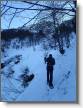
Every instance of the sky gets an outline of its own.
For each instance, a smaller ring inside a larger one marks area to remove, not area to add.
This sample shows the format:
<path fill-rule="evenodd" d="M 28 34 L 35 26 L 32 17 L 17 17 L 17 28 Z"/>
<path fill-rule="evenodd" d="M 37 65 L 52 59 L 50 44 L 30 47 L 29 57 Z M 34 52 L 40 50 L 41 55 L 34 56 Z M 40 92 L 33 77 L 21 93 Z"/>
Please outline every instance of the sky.
<path fill-rule="evenodd" d="M 16 28 L 21 26 L 29 20 L 29 18 L 32 18 L 34 15 L 38 13 L 33 11 L 25 11 L 17 14 L 17 13 L 12 22 L 10 28 Z M 9 24 L 10 20 L 12 18 L 12 15 L 3 15 L 1 19 L 1 26 L 2 28 L 8 28 L 8 24 Z M 25 7 L 25 8 L 29 6 L 26 6 L 25 3 L 21 3 L 19 4 L 19 3 L 13 1 L 12 5 L 11 2 L 8 2 L 8 6 L 15 6 L 15 7 L 21 7 L 22 8 L 22 7 Z M 11 9 L 7 13 L 7 14 L 11 14 L 12 12 L 15 12 L 15 10 Z M 28 18 L 28 17 L 30 17 Z M 5 3 L 4 3 L 5 4 Z M 20 10 L 19 10 L 20 11 Z M 21 17 L 20 17 L 21 16 Z"/>
<path fill-rule="evenodd" d="M 32 10 L 34 11 L 30 10 L 27 10 L 20 13 L 16 14 L 11 23 L 10 28 L 9 25 L 10 21 L 13 15 L 9 15 L 15 12 L 15 10 L 10 8 L 6 13 L 6 14 L 1 17 L 1 27 L 2 29 L 15 28 L 21 27 L 23 25 L 36 15 L 39 11 L 38 11 Z M 23 8 L 27 8 L 32 6 L 32 4 L 29 4 L 17 1 L 8 1 L 7 5 L 10 6 Z M 39 19 L 35 19 L 33 20 L 29 23 L 28 23 L 27 27 L 28 26 L 32 24 L 37 22 L 38 20 Z M 39 15 L 38 18 L 42 17 L 40 18 L 42 18 L 46 16 L 46 12 L 41 12 L 43 13 Z M 47 2 L 44 2 L 40 1 L 37 3 L 41 4 L 48 5 L 48 3 L 51 1 Z M 70 18 L 67 14 L 63 19 L 66 20 Z M 41 7 L 37 6 L 39 7 L 35 6 L 31 8 L 43 8 Z M 0 9 L 4 11 L 1 12 L 4 12 L 7 8 L 8 10 L 8 7 L 6 8 L 3 10 L 3 8 Z M 2 2 L 0 3 L 2 4 L 6 4 L 6 1 Z M 67 5 L 67 8 L 70 8 L 70 5 Z M 36 2 L 38 1 L 34 1 L 32 2 Z M 57 6 L 59 6 L 58 4 Z M 19 9 L 18 11 L 20 11 Z"/>

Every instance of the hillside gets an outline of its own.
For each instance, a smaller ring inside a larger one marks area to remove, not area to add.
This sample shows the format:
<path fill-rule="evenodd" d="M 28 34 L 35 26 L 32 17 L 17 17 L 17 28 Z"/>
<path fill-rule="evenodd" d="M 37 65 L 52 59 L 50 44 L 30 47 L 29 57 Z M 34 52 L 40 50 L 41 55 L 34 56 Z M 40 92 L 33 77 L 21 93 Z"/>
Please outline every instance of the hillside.
<path fill-rule="evenodd" d="M 72 39 L 70 42 L 71 44 L 69 48 L 64 47 L 65 51 L 66 51 L 64 55 L 61 55 L 58 50 L 50 49 L 49 48 L 46 52 L 42 47 L 41 44 L 39 45 L 27 47 L 25 47 L 17 49 L 10 47 L 6 52 L 6 56 L 2 57 L 2 62 L 3 62 L 7 63 L 7 65 L 1 70 L 2 72 L 2 77 L 1 75 L 2 81 L 2 87 L 1 91 L 2 95 L 2 100 L 11 101 L 49 101 L 49 102 L 56 101 L 54 102 L 61 101 L 76 101 L 76 37 L 74 33 L 71 33 L 72 37 Z M 51 53 L 55 59 L 56 63 L 56 64 L 54 67 L 54 78 L 53 82 L 54 86 L 54 89 L 49 89 L 46 82 L 46 65 L 44 62 L 44 57 L 47 52 L 48 52 L 49 55 Z M 27 69 L 29 70 L 28 75 L 34 74 L 34 79 L 24 88 L 22 85 L 22 80 L 20 80 L 20 75 L 22 75 L 23 74 L 25 69 Z M 15 55 L 19 55 L 20 58 L 18 63 L 16 64 L 15 64 L 18 57 Z M 12 69 L 14 72 L 12 75 L 8 74 Z M 8 63 L 8 60 L 10 61 L 8 65 Z M 10 59 L 11 57 L 11 61 Z M 11 76 L 8 76 L 9 75 Z"/>

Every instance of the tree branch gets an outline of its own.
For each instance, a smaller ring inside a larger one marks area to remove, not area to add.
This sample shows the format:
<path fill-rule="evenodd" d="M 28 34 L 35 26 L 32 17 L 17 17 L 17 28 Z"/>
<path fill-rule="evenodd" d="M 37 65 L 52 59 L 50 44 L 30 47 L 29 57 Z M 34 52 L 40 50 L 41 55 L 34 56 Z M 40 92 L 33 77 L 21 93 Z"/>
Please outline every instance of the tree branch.
<path fill-rule="evenodd" d="M 35 18 L 41 13 L 41 12 L 41 11 L 37 13 L 39 14 L 37 14 L 30 20 L 24 24 L 21 28 L 22 28 L 27 24 L 33 20 Z"/>
<path fill-rule="evenodd" d="M 8 29 L 9 29 L 12 22 L 16 14 L 17 9 L 16 8 L 15 13 L 12 17 L 9 24 Z"/>
<path fill-rule="evenodd" d="M 2 17 L 10 8 L 10 7 L 4 11 L 1 15 Z"/>
<path fill-rule="evenodd" d="M 6 13 L 5 15 L 11 15 L 21 13 L 25 11 L 25 9 L 20 11 L 19 11 L 12 13 L 14 12 L 10 13 Z"/>
<path fill-rule="evenodd" d="M 3 12 L 5 8 L 5 7 L 6 6 L 1 7 L 2 10 L 0 11 Z M 7 5 L 8 1 L 6 1 L 5 5 Z"/>
<path fill-rule="evenodd" d="M 28 7 L 30 9 L 31 8 L 36 4 L 32 4 L 32 6 Z M 37 4 L 39 1 L 36 2 L 36 3 Z"/>
<path fill-rule="evenodd" d="M 44 7 L 48 9 L 52 9 L 53 8 L 45 5 L 43 5 L 39 4 L 26 1 L 21 1 L 29 4 L 35 4 L 33 5 Z"/>
<path fill-rule="evenodd" d="M 72 9 L 60 8 L 52 8 L 52 7 L 45 9 L 36 9 L 38 8 L 33 9 L 25 8 L 21 8 L 10 6 L 6 5 L 8 6 L 4 5 L 2 5 L 13 9 L 15 9 L 24 10 L 22 9 L 27 10 L 36 10 L 41 11 L 52 10 L 56 10 L 69 11 L 74 12 L 76 11 Z"/>

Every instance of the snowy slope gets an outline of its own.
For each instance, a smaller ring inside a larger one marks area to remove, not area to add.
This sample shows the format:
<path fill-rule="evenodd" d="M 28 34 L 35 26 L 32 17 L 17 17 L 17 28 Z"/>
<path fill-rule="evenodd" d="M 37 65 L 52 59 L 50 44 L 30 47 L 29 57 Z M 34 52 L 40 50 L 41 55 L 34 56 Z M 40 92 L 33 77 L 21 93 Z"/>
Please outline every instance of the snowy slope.
<path fill-rule="evenodd" d="M 44 101 L 48 102 L 56 101 L 54 102 L 61 101 L 76 101 L 76 38 L 75 36 L 72 32 L 73 37 L 74 37 L 71 42 L 71 47 L 68 49 L 66 49 L 66 53 L 63 55 L 62 55 L 56 50 L 50 50 L 47 52 L 52 53 L 53 57 L 55 58 L 56 64 L 54 68 L 54 78 L 53 82 L 54 86 L 54 89 L 49 89 L 49 88 L 46 83 L 46 65 L 44 62 L 44 58 L 45 52 L 41 47 L 40 45 L 35 47 L 35 49 L 32 47 L 26 48 L 26 47 L 21 49 L 15 50 L 17 49 L 12 49 L 12 48 L 8 50 L 8 56 L 7 58 L 3 58 L 2 61 L 6 60 L 11 57 L 17 55 L 22 55 L 22 58 L 19 64 L 15 65 L 12 64 L 12 67 L 15 71 L 14 76 L 7 81 L 11 80 L 9 82 L 5 82 L 7 79 L 3 74 L 2 78 L 3 82 L 2 83 L 2 91 L 3 97 L 2 95 L 3 100 L 16 101 Z M 29 74 L 34 73 L 35 77 L 34 78 L 30 83 L 25 89 L 21 87 L 21 82 L 14 80 L 13 78 L 19 78 L 19 75 L 23 73 L 23 70 L 27 67 L 28 67 L 30 72 Z M 5 89 L 4 91 L 4 86 L 5 84 L 12 85 L 9 83 L 12 82 L 14 84 L 13 88 L 15 85 L 16 90 L 20 91 L 22 92 L 18 93 L 17 94 L 15 97 L 15 92 L 11 93 L 13 92 L 10 91 L 11 98 L 9 95 L 8 97 L 8 93 Z M 8 65 L 3 71 L 6 70 L 6 72 L 9 65 Z"/>
<path fill-rule="evenodd" d="M 75 101 L 76 99 L 76 45 L 75 40 L 72 40 L 72 43 L 70 49 L 66 49 L 66 52 L 64 56 L 60 55 L 58 52 L 54 51 L 50 51 L 53 55 L 56 61 L 56 63 L 54 71 L 54 89 L 48 91 L 48 88 L 46 84 L 46 67 L 43 61 L 43 56 L 42 51 L 38 56 L 37 54 L 37 58 L 39 59 L 35 60 L 35 55 L 34 53 L 33 61 L 35 62 L 34 69 L 36 73 L 36 77 L 34 81 L 25 91 L 22 95 L 19 96 L 17 100 L 20 101 L 28 101 L 26 100 L 31 101 Z M 70 75 L 69 78 L 66 78 L 66 76 L 68 72 L 69 71 L 70 71 Z M 39 64 L 36 64 L 37 63 Z"/>

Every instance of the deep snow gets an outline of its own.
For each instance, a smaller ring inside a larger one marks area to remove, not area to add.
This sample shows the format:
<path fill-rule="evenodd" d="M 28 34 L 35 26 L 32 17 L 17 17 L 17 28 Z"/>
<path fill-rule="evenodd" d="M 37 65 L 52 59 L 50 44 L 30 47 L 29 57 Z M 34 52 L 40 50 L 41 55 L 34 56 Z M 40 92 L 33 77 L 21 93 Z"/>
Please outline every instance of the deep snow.
<path fill-rule="evenodd" d="M 1 88 L 2 100 L 9 101 L 36 101 L 53 102 L 62 102 L 67 101 L 65 102 L 72 101 L 76 101 L 76 39 L 75 34 L 72 33 L 73 37 L 70 48 L 65 48 L 66 50 L 65 54 L 63 55 L 60 54 L 59 51 L 55 50 L 50 50 L 46 51 L 50 54 L 51 53 L 55 59 L 56 64 L 55 64 L 54 68 L 53 79 L 54 89 L 49 89 L 48 85 L 47 87 L 46 76 L 46 65 L 44 62 L 44 56 L 46 52 L 42 49 L 41 45 L 39 45 L 35 46 L 35 49 L 32 47 L 27 48 L 25 47 L 21 49 L 16 49 L 10 48 L 7 52 L 7 57 L 2 57 L 2 61 L 4 61 L 11 57 L 12 57 L 16 55 L 22 55 L 22 57 L 21 61 L 17 65 L 13 63 L 13 62 L 6 66 L 2 71 L 3 72 L 7 73 L 10 69 L 11 67 L 14 71 L 15 69 L 15 72 L 13 76 L 9 78 L 7 78 L 5 74 L 2 74 L 1 77 L 2 81 Z M 25 68 L 29 67 L 29 74 L 33 73 L 35 76 L 34 78 L 25 89 L 21 85 L 21 81 L 15 80 L 18 79 L 19 79 L 19 74 L 20 76 L 23 72 Z M 67 73 L 70 72 L 70 74 Z"/>

